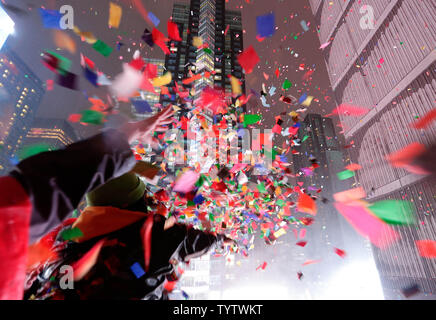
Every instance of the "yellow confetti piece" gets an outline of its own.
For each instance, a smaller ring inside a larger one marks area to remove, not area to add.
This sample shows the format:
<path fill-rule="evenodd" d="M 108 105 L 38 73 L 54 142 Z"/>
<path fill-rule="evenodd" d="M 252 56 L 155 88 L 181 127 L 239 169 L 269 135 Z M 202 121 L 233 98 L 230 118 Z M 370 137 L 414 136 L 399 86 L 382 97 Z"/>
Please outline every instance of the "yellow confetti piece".
<path fill-rule="evenodd" d="M 277 238 L 286 234 L 286 230 L 282 228 L 280 229 L 274 233 L 274 237 Z"/>
<path fill-rule="evenodd" d="M 76 52 L 76 44 L 72 38 L 67 34 L 64 32 L 59 30 L 55 30 L 54 33 L 54 42 L 57 47 L 68 50 L 70 53 L 75 54 Z"/>
<path fill-rule="evenodd" d="M 232 91 L 234 95 L 238 95 L 242 94 L 242 91 L 239 79 L 233 76 L 231 76 L 231 81 Z"/>
<path fill-rule="evenodd" d="M 154 78 L 152 81 L 153 86 L 157 87 L 162 86 L 164 86 L 168 84 L 172 81 L 172 77 L 171 72 L 167 72 L 167 73 L 160 77 Z"/>
<path fill-rule="evenodd" d="M 119 6 L 111 2 L 110 1 L 110 6 L 109 25 L 110 26 L 114 28 L 119 28 L 120 22 L 121 22 L 122 12 L 122 8 Z"/>
<path fill-rule="evenodd" d="M 281 193 L 281 188 L 279 187 L 277 187 L 275 191 L 276 196 L 279 196 Z"/>
<path fill-rule="evenodd" d="M 81 32 L 79 28 L 75 26 L 74 28 L 74 32 L 83 39 L 82 40 L 82 41 L 86 41 L 89 44 L 94 44 L 97 42 L 97 38 L 90 32 Z"/>
<path fill-rule="evenodd" d="M 197 47 L 198 48 L 202 46 L 203 46 L 203 41 L 201 37 L 193 37 L 193 41 L 192 42 L 193 46 Z"/>
<path fill-rule="evenodd" d="M 311 104 L 314 98 L 313 96 L 308 96 L 306 100 L 301 104 L 304 106 L 309 107 Z"/>

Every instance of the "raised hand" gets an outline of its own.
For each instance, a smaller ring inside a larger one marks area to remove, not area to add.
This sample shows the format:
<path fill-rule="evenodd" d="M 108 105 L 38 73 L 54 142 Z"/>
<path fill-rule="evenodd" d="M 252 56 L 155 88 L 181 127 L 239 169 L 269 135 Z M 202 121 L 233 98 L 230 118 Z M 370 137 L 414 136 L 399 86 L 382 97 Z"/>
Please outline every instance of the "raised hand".
<path fill-rule="evenodd" d="M 136 122 L 128 123 L 123 126 L 118 130 L 126 134 L 129 143 L 133 143 L 135 141 L 139 141 L 140 143 L 151 144 L 153 141 L 153 135 L 155 131 L 164 132 L 169 128 L 163 126 L 172 123 L 172 117 L 174 113 L 173 107 L 170 105 L 164 109 L 160 112 L 153 116 L 144 120 Z"/>

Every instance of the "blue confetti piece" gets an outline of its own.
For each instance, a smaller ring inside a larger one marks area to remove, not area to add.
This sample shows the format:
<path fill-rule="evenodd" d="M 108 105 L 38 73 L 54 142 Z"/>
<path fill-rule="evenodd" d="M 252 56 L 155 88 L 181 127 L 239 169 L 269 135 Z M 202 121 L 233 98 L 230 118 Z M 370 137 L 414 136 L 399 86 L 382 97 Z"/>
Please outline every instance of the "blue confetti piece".
<path fill-rule="evenodd" d="M 92 71 L 88 68 L 86 67 L 84 71 L 85 75 L 85 76 L 89 82 L 93 84 L 96 87 L 98 87 L 98 75 Z"/>
<path fill-rule="evenodd" d="M 305 20 L 302 20 L 300 23 L 304 31 L 308 31 L 309 30 L 309 26 L 308 28 L 307 24 Z"/>
<path fill-rule="evenodd" d="M 132 103 L 137 113 L 142 113 L 151 112 L 153 111 L 151 107 L 147 101 L 145 100 L 132 100 Z"/>
<path fill-rule="evenodd" d="M 62 15 L 59 11 L 53 10 L 47 10 L 40 8 L 39 10 L 42 21 L 45 28 L 60 29 L 61 29 L 60 24 L 60 20 L 61 22 Z"/>
<path fill-rule="evenodd" d="M 188 299 L 189 297 L 189 295 L 184 291 L 182 291 L 182 294 L 185 299 Z"/>
<path fill-rule="evenodd" d="M 138 279 L 145 275 L 145 272 L 141 266 L 138 262 L 135 262 L 130 268 L 131 270 L 135 275 Z"/>
<path fill-rule="evenodd" d="M 270 14 L 264 15 L 256 17 L 257 29 L 257 35 L 260 37 L 264 38 L 266 37 L 270 37 L 274 34 L 275 30 L 275 17 L 274 12 Z"/>
<path fill-rule="evenodd" d="M 155 26 L 156 28 L 159 25 L 160 21 L 152 12 L 149 12 L 148 15 L 149 18 Z"/>
<path fill-rule="evenodd" d="M 201 194 L 199 195 L 198 195 L 193 199 L 194 203 L 198 205 L 198 204 L 202 204 L 205 200 L 205 199 Z"/>
<path fill-rule="evenodd" d="M 299 102 L 299 104 L 301 104 L 307 99 L 308 95 L 309 94 L 305 93 L 300 97 Z"/>

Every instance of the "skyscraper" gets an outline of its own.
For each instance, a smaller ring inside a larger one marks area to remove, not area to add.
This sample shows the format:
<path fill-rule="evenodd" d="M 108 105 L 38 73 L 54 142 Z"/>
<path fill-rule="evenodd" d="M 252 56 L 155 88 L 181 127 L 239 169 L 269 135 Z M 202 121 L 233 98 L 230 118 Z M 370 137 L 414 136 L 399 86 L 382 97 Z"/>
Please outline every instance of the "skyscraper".
<path fill-rule="evenodd" d="M 5 44 L 0 53 L 0 148 L 2 149 L 0 153 L 0 174 L 6 173 L 18 159 L 17 152 L 20 148 L 28 131 L 31 127 L 34 117 L 43 97 L 44 93 L 43 83 L 18 56 Z"/>
<path fill-rule="evenodd" d="M 399 0 L 331 1 L 311 0 L 312 10 L 317 21 L 321 44 L 329 44 L 324 51 L 326 63 L 337 104 L 351 104 L 371 109 L 366 115 L 354 117 L 344 115 L 340 116 L 347 142 L 354 147 L 349 152 L 350 159 L 363 167 L 356 175 L 356 182 L 366 190 L 370 202 L 389 199 L 407 200 L 414 204 L 418 225 L 407 227 L 395 227 L 403 239 L 385 251 L 373 248 L 386 299 L 402 299 L 401 290 L 413 285 L 418 285 L 424 297 L 436 293 L 436 260 L 421 258 L 415 246 L 415 240 L 436 239 L 436 182 L 427 177 L 412 174 L 402 169 L 392 168 L 384 158 L 414 142 L 428 145 L 436 141 L 436 130 L 434 125 L 426 130 L 415 130 L 409 125 L 434 108 L 436 93 L 436 22 L 434 1 Z"/>
<path fill-rule="evenodd" d="M 23 145 L 39 144 L 40 143 L 45 144 L 49 146 L 51 151 L 63 148 L 79 140 L 73 128 L 69 122 L 63 119 L 43 118 L 36 118 L 32 124 L 32 128 L 28 132 L 25 139 Z"/>
<path fill-rule="evenodd" d="M 237 11 L 229 11 L 225 9 L 225 0 L 191 0 L 189 4 L 175 3 L 173 8 L 172 21 L 177 24 L 182 41 L 173 41 L 169 43 L 170 52 L 165 61 L 165 69 L 171 72 L 173 81 L 168 85 L 169 95 L 161 95 L 160 101 L 162 105 L 173 104 L 177 103 L 175 87 L 177 85 L 191 91 L 194 101 L 199 98 L 203 89 L 207 87 L 222 89 L 226 93 L 232 93 L 231 84 L 229 76 L 233 75 L 241 81 L 242 92 L 245 93 L 244 75 L 241 67 L 237 61 L 237 55 L 243 51 L 243 34 L 241 13 Z M 211 284 L 216 288 L 221 286 L 222 270 L 211 270 L 210 256 L 191 263 L 181 280 L 181 285 L 193 299 L 207 299 Z M 182 80 L 201 73 L 200 79 L 188 84 L 183 84 Z M 210 111 L 203 114 L 209 125 L 216 121 Z M 198 143 L 189 143 L 189 152 L 193 154 L 197 154 Z M 201 38 L 202 45 L 198 47 L 193 42 L 197 36 L 197 41 Z M 195 127 L 197 123 L 194 119 L 190 119 L 190 126 Z M 221 265 L 218 261 L 212 264 L 217 266 Z M 196 279 L 199 273 L 201 274 L 201 279 Z M 192 275 L 192 270 L 199 271 Z M 188 147 L 186 142 L 184 148 Z"/>
<path fill-rule="evenodd" d="M 165 68 L 171 72 L 173 81 L 168 87 L 174 87 L 175 82 L 186 88 L 195 88 L 195 98 L 199 95 L 205 86 L 219 87 L 231 93 L 231 84 L 228 76 L 232 75 L 241 80 L 243 93 L 245 92 L 244 75 L 236 57 L 243 49 L 242 17 L 240 11 L 231 11 L 225 10 L 225 0 L 191 0 L 189 4 L 175 3 L 173 8 L 172 21 L 177 24 L 183 41 L 170 41 L 170 52 L 165 61 Z M 201 74 L 204 76 L 193 83 L 183 85 L 182 80 L 189 77 L 190 70 L 194 74 Z M 163 105 L 176 102 L 174 89 L 170 88 L 171 97 L 162 96 L 161 101 Z M 203 47 L 197 48 L 193 43 L 194 36 L 202 39 Z M 208 78 L 207 72 L 211 74 Z"/>

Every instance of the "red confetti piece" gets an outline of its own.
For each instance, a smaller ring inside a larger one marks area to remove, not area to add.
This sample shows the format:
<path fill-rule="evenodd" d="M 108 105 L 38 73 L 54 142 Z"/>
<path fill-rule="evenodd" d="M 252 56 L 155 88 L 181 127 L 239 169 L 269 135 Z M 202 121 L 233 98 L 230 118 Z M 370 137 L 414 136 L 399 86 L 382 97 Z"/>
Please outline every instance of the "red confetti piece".
<path fill-rule="evenodd" d="M 427 172 L 419 167 L 411 164 L 416 158 L 422 155 L 426 151 L 426 147 L 422 144 L 418 143 L 412 143 L 401 150 L 386 157 L 393 167 L 402 168 L 407 170 L 412 173 L 419 174 L 427 174 Z"/>
<path fill-rule="evenodd" d="M 308 260 L 302 264 L 304 265 L 303 266 L 314 264 L 318 263 L 322 260 Z"/>
<path fill-rule="evenodd" d="M 356 171 L 362 169 L 362 167 L 360 165 L 356 164 L 353 163 L 353 164 L 348 165 L 346 168 L 347 170 L 352 171 Z"/>
<path fill-rule="evenodd" d="M 177 24 L 171 21 L 168 21 L 167 26 L 168 33 L 168 37 L 172 40 L 177 41 L 182 41 L 182 39 L 180 37 L 179 30 Z"/>
<path fill-rule="evenodd" d="M 300 212 L 304 212 L 308 213 L 312 215 L 316 215 L 317 213 L 317 207 L 315 202 L 311 197 L 306 194 L 302 193 L 299 198 L 298 200 L 297 207 Z"/>
<path fill-rule="evenodd" d="M 46 81 L 47 91 L 51 91 L 53 90 L 54 80 L 49 79 L 49 80 Z"/>
<path fill-rule="evenodd" d="M 79 122 L 82 116 L 81 114 L 71 114 L 68 118 L 69 121 L 74 123 Z"/>
<path fill-rule="evenodd" d="M 96 262 L 101 249 L 106 239 L 102 239 L 95 244 L 84 256 L 72 265 L 72 267 L 74 271 L 74 281 L 78 281 L 85 277 L 86 275 L 91 269 L 95 264 Z"/>
<path fill-rule="evenodd" d="M 419 129 L 426 129 L 432 122 L 436 120 L 436 109 L 433 109 L 433 110 L 429 112 L 417 122 L 412 124 L 411 126 L 414 128 Z"/>
<path fill-rule="evenodd" d="M 267 266 L 267 262 L 263 262 L 263 264 L 262 264 L 256 268 L 256 271 L 260 269 L 265 270 L 265 269 Z"/>
<path fill-rule="evenodd" d="M 344 258 L 346 256 L 346 252 L 340 249 L 336 248 L 334 248 L 335 253 L 341 257 L 342 258 Z"/>
<path fill-rule="evenodd" d="M 170 54 L 170 52 L 166 44 L 164 43 L 169 39 L 165 38 L 164 34 L 157 29 L 155 28 L 153 28 L 152 33 L 153 42 L 157 44 L 164 52 L 166 54 Z"/>
<path fill-rule="evenodd" d="M 421 257 L 432 259 L 436 258 L 436 241 L 428 240 L 417 240 L 419 241 L 415 241 L 415 243 Z"/>
<path fill-rule="evenodd" d="M 302 247 L 305 247 L 307 243 L 306 241 L 301 241 L 295 244 Z"/>
<path fill-rule="evenodd" d="M 332 114 L 335 115 L 357 116 L 362 116 L 368 113 L 370 110 L 366 108 L 351 105 L 347 104 L 342 104 L 333 110 Z"/>
<path fill-rule="evenodd" d="M 313 218 L 309 218 L 303 217 L 304 218 L 300 218 L 301 223 L 302 223 L 307 226 L 311 226 L 309 225 L 313 224 L 314 220 Z"/>
<path fill-rule="evenodd" d="M 238 55 L 237 59 L 242 68 L 244 69 L 246 74 L 252 73 L 252 72 L 254 68 L 260 61 L 260 59 L 255 50 L 251 45 L 250 47 L 239 55 Z"/>
<path fill-rule="evenodd" d="M 166 281 L 164 285 L 165 290 L 169 292 L 172 292 L 174 289 L 177 283 L 177 281 Z"/>

